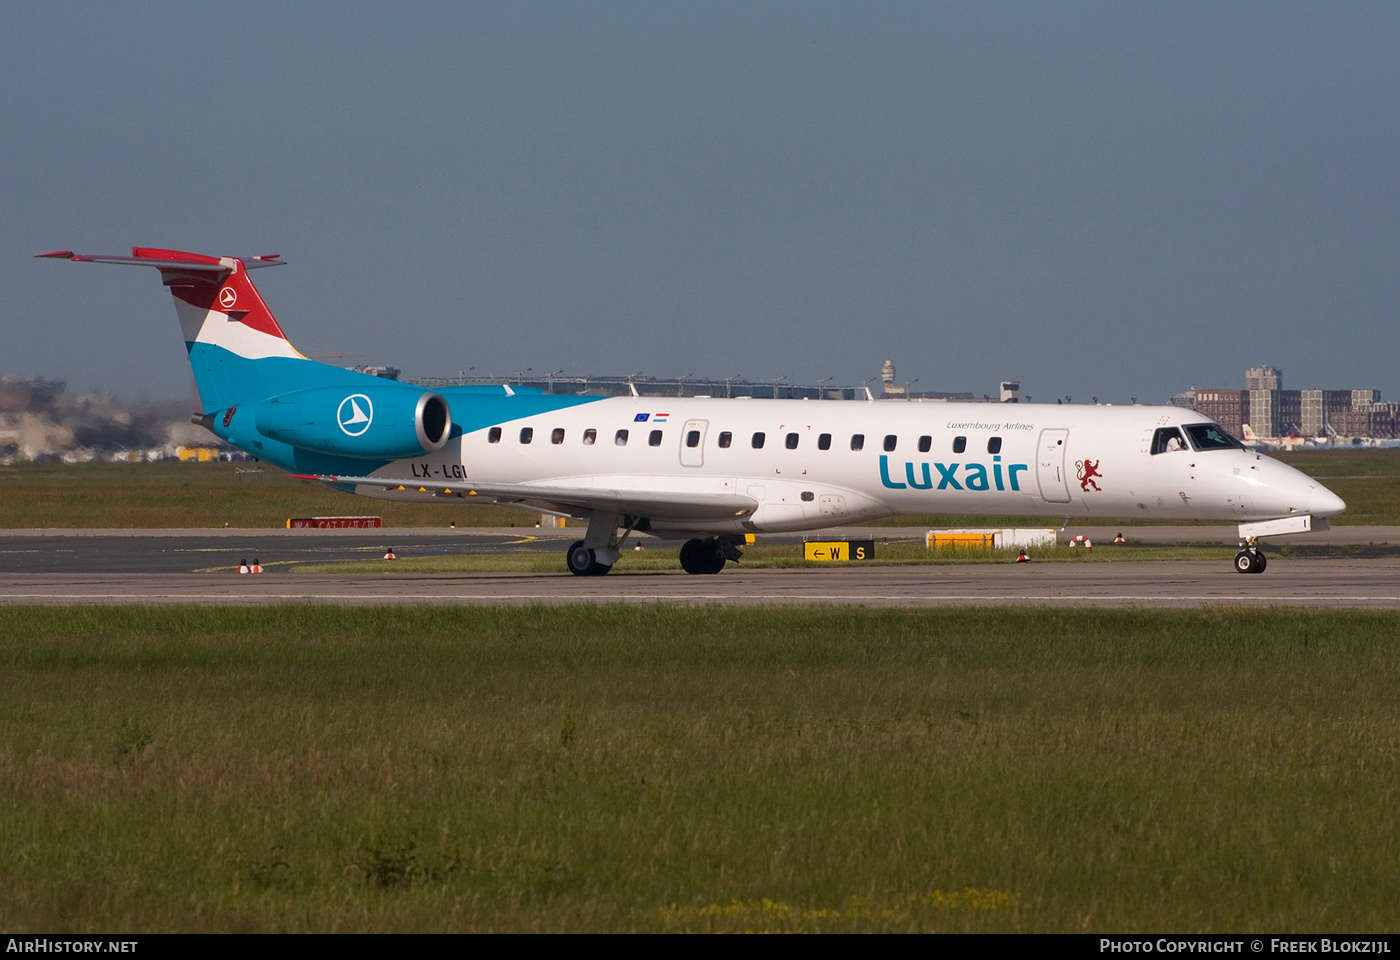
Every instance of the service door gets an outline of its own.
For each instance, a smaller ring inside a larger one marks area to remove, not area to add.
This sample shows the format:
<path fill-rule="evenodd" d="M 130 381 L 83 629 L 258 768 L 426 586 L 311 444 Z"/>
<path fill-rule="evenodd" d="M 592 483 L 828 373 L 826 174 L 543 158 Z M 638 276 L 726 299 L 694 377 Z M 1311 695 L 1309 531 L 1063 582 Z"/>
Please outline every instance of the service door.
<path fill-rule="evenodd" d="M 1054 428 L 1041 430 L 1037 455 L 1037 479 L 1042 499 L 1052 503 L 1068 503 L 1071 499 L 1065 467 L 1068 429 Z"/>
<path fill-rule="evenodd" d="M 681 434 L 680 461 L 682 466 L 691 467 L 703 467 L 704 448 L 708 422 L 704 420 L 687 420 L 684 425 Z"/>

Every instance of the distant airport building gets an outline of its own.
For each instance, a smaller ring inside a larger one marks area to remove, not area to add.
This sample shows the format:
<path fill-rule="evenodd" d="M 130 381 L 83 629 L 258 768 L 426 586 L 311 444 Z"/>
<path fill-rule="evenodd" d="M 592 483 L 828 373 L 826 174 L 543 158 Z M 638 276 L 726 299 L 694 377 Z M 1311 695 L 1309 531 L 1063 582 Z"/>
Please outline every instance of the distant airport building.
<path fill-rule="evenodd" d="M 1192 389 L 1173 398 L 1173 404 L 1192 408 L 1216 421 L 1236 436 L 1244 436 L 1244 425 L 1248 424 L 1256 436 L 1270 438 L 1292 436 L 1302 438 L 1342 437 L 1370 439 L 1394 439 L 1400 436 L 1400 403 L 1382 401 L 1378 389 L 1329 390 L 1325 389 L 1287 390 L 1282 388 L 1282 371 L 1271 367 L 1256 367 L 1246 371 L 1245 386 L 1243 390 Z"/>
<path fill-rule="evenodd" d="M 895 383 L 895 368 L 892 359 L 887 358 L 883 363 L 880 373 L 880 377 L 882 384 L 882 396 L 888 398 L 903 398 L 906 393 L 906 387 Z"/>
<path fill-rule="evenodd" d="M 840 386 L 823 381 L 813 384 L 795 383 L 787 375 L 770 380 L 753 381 L 735 376 L 722 379 L 692 377 L 660 378 L 636 374 L 624 376 L 609 375 L 565 376 L 560 372 L 534 377 L 529 369 L 508 377 L 465 375 L 453 378 L 420 378 L 408 382 L 431 389 L 456 386 L 501 385 L 539 389 L 545 393 L 559 395 L 679 397 L 754 397 L 787 399 L 861 400 L 865 399 L 982 402 L 1019 402 L 1019 380 L 1000 381 L 1000 397 L 985 395 L 980 397 L 970 392 L 911 391 L 908 384 L 895 383 L 895 367 L 892 359 L 886 359 L 880 370 L 881 392 L 877 395 L 867 386 Z"/>
<path fill-rule="evenodd" d="M 356 371 L 374 376 L 397 381 L 401 373 L 400 369 L 392 366 L 384 365 L 363 365 L 350 368 Z"/>
<path fill-rule="evenodd" d="M 678 397 L 765 397 L 785 399 L 864 399 L 864 388 L 819 383 L 807 385 L 790 382 L 786 376 L 764 381 L 752 381 L 736 377 L 713 379 L 692 377 L 662 378 L 640 375 L 607 375 L 567 376 L 557 373 L 539 377 L 525 371 L 509 377 L 420 378 L 409 382 L 431 389 L 457 386 L 504 385 L 537 389 L 555 395 Z"/>

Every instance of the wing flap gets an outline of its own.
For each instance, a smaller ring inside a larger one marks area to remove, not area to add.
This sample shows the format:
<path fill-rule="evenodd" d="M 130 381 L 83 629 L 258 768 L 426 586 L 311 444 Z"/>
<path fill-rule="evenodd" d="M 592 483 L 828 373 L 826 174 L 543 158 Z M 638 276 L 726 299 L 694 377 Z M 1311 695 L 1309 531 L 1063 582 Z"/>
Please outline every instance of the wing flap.
<path fill-rule="evenodd" d="M 601 511 L 633 516 L 682 520 L 726 520 L 750 515 L 758 509 L 758 502 L 752 498 L 735 494 L 717 494 L 655 490 L 617 490 L 601 488 L 523 484 L 426 481 L 417 479 L 291 474 L 295 477 L 328 483 L 471 497 L 502 504 L 523 506 L 561 513 L 585 515 Z"/>

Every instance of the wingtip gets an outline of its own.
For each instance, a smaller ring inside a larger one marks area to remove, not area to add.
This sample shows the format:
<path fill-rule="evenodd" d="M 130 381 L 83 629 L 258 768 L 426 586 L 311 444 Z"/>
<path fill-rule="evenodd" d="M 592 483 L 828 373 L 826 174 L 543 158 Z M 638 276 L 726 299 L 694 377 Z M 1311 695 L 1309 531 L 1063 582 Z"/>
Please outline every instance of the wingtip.
<path fill-rule="evenodd" d="M 35 255 L 36 258 L 75 259 L 75 253 L 71 250 L 64 250 L 62 251 L 57 251 Z"/>

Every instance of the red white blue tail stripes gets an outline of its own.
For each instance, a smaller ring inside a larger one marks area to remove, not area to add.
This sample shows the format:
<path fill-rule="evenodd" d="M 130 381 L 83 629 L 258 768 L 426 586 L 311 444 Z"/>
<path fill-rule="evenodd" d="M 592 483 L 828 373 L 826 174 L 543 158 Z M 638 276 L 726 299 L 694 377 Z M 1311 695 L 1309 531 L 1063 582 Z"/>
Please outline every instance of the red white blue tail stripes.
<path fill-rule="evenodd" d="M 84 255 L 61 251 L 40 255 L 46 258 L 60 258 L 83 262 L 95 262 L 151 266 L 158 270 L 174 298 L 186 345 L 198 343 L 219 347 L 245 359 L 259 359 L 269 357 L 299 357 L 249 278 L 247 269 L 282 264 L 277 255 L 250 258 L 216 257 L 166 249 L 134 247 L 131 256 Z"/>

